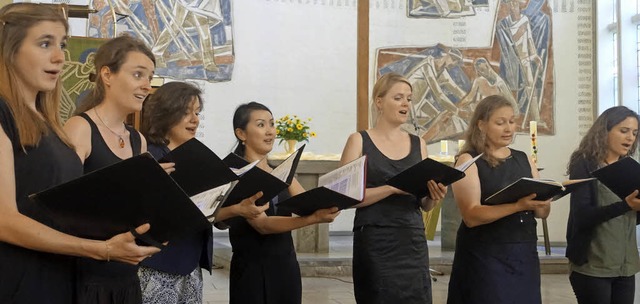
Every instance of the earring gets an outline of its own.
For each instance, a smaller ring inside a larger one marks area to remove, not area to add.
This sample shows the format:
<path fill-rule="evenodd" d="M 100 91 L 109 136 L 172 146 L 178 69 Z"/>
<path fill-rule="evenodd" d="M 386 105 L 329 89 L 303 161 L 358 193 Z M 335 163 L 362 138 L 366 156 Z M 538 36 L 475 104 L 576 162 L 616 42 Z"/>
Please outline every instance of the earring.
<path fill-rule="evenodd" d="M 245 141 L 241 141 L 241 144 L 244 146 L 245 145 Z"/>

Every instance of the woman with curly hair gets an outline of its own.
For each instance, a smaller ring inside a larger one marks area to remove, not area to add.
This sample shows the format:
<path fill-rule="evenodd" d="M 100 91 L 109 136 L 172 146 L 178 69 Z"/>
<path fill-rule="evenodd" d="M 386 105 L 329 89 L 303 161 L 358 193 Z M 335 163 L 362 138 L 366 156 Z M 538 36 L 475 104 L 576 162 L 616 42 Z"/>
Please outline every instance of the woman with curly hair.
<path fill-rule="evenodd" d="M 570 281 L 579 304 L 592 303 L 604 304 L 611 303 L 634 303 L 635 275 L 640 269 L 640 261 L 638 253 L 636 237 L 636 226 L 639 219 L 640 202 L 637 189 L 622 200 L 608 188 L 599 182 L 592 182 L 588 186 L 582 187 L 571 194 L 569 219 L 567 229 L 567 248 L 566 255 L 570 262 Z M 637 137 L 639 118 L 635 112 L 623 106 L 606 109 L 597 119 L 582 140 L 579 146 L 571 155 L 568 167 L 569 179 L 580 179 L 592 177 L 590 172 L 619 160 L 635 153 L 638 143 Z"/>

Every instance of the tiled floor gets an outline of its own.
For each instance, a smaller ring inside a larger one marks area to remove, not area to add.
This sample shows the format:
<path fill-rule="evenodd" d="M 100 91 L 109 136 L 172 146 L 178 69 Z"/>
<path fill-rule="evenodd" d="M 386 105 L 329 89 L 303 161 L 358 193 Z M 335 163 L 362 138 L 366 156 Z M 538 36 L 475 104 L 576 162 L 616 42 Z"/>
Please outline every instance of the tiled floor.
<path fill-rule="evenodd" d="M 303 277 L 303 304 L 354 304 L 353 286 L 351 277 Z M 576 303 L 568 278 L 568 274 L 543 274 L 541 278 L 542 286 L 541 285 L 543 304 L 559 304 Z M 205 271 L 204 278 L 204 303 L 228 303 L 228 286 L 229 273 L 228 268 L 215 270 L 211 276 Z M 332 237 L 330 241 L 330 254 L 298 254 L 301 259 L 329 257 L 339 259 L 343 259 L 351 254 L 351 236 L 346 236 Z M 443 276 L 436 276 L 437 281 L 432 283 L 434 304 L 446 303 L 449 275 Z M 452 259 L 452 252 L 441 252 L 438 240 L 429 243 L 430 259 Z M 215 236 L 215 250 L 230 250 L 227 238 Z M 564 256 L 564 248 L 552 248 L 552 256 L 559 257 Z M 636 290 L 640 290 L 640 275 L 636 275 Z M 636 295 L 635 304 L 640 304 L 640 295 Z M 544 255 L 544 248 L 539 248 L 542 258 Z"/>
<path fill-rule="evenodd" d="M 303 303 L 308 304 L 355 304 L 353 293 L 353 287 L 350 277 L 322 278 L 316 278 L 306 277 L 302 279 L 303 283 Z M 548 304 L 563 304 L 576 303 L 567 275 L 563 274 L 553 275 L 542 275 L 542 295 L 543 303 Z M 204 303 L 217 304 L 228 303 L 228 281 L 229 273 L 227 269 L 214 270 L 213 275 L 205 274 Z M 446 303 L 447 289 L 449 280 L 449 276 L 439 276 L 437 282 L 433 282 L 433 304 Z M 638 283 L 639 277 L 636 275 L 636 291 L 640 286 Z M 639 295 L 636 295 L 635 303 L 640 304 Z"/>

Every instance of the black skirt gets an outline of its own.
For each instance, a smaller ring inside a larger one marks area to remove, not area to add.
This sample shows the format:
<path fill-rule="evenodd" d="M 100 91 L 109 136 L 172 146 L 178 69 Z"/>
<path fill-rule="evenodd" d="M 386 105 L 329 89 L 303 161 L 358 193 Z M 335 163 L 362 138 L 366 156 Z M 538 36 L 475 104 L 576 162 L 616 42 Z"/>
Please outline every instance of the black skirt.
<path fill-rule="evenodd" d="M 535 242 L 515 243 L 500 243 L 496 244 L 484 243 L 464 244 L 458 241 L 456 249 L 448 291 L 448 299 L 447 303 L 452 304 L 462 303 L 466 304 L 481 303 L 499 304 L 503 303 L 536 304 L 541 303 L 540 282 L 540 266 Z"/>
<path fill-rule="evenodd" d="M 38 252 L 5 243 L 0 242 L 0 303 L 14 303 L 63 304 L 74 303 L 75 267 L 75 258 L 73 257 Z"/>
<path fill-rule="evenodd" d="M 364 226 L 359 229 L 355 229 L 353 248 L 353 269 L 354 291 L 357 303 L 375 304 L 377 303 L 418 304 L 432 303 L 431 284 L 428 263 L 429 259 L 427 244 L 423 229 L 390 227 Z"/>
<path fill-rule="evenodd" d="M 251 253 L 242 253 L 234 252 L 231 260 L 230 279 L 230 304 L 300 304 L 302 297 L 302 288 L 300 271 L 295 252 L 292 247 L 290 254 L 286 254 L 270 255 L 259 252 Z"/>

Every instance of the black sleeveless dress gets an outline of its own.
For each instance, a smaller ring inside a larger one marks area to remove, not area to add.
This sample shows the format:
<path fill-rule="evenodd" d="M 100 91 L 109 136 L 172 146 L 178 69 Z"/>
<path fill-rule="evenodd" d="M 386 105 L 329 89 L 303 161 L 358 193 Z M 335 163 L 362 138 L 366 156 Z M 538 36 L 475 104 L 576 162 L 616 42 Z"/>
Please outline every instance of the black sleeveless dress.
<path fill-rule="evenodd" d="M 428 268 L 429 256 L 419 201 L 414 195 L 392 195 L 369 206 L 356 209 L 354 224 L 353 257 L 353 269 L 354 291 L 357 303 L 365 304 L 385 303 L 422 304 L 432 302 L 430 274 Z M 385 185 L 387 180 L 422 160 L 419 138 L 410 134 L 411 148 L 409 155 L 399 160 L 392 160 L 385 156 L 374 144 L 366 131 L 360 131 L 363 141 L 362 153 L 367 156 L 367 189 Z"/>
<path fill-rule="evenodd" d="M 4 100 L 0 99 L 0 125 L 12 143 L 13 148 L 17 206 L 20 212 L 37 220 L 55 229 L 58 228 L 37 204 L 28 199 L 28 195 L 41 191 L 78 177 L 82 175 L 82 164 L 75 151 L 63 143 L 57 135 L 51 131 L 42 137 L 38 146 L 22 149 L 17 128 L 12 114 Z M 75 258 L 29 250 L 24 248 L 0 242 L 0 303 L 24 303 L 65 304 L 74 302 L 74 287 Z"/>
<path fill-rule="evenodd" d="M 459 228 L 456 241 L 456 248 L 448 292 L 448 303 L 490 303 L 494 304 L 507 303 L 541 303 L 540 284 L 540 268 L 536 245 L 537 239 L 536 228 L 537 224 L 532 210 L 513 214 L 488 224 L 470 228 L 462 222 Z M 511 155 L 502 163 L 492 168 L 487 161 L 481 158 L 476 161 L 481 188 L 481 202 L 494 193 L 522 177 L 532 177 L 531 170 L 527 155 L 523 152 L 511 149 Z"/>
<path fill-rule="evenodd" d="M 300 271 L 292 239 L 291 232 L 263 235 L 258 232 L 242 217 L 236 217 L 225 222 L 230 225 L 229 236 L 233 252 L 230 271 L 230 304 L 300 304 L 302 299 L 302 288 Z M 277 212 L 277 203 L 289 197 L 288 190 L 285 190 L 270 202 L 270 207 L 265 213 L 269 216 L 279 215 L 289 216 L 292 214 L 282 214 Z"/>
<path fill-rule="evenodd" d="M 100 261 L 84 258 L 78 258 L 78 299 L 80 303 L 98 303 L 102 304 L 113 303 L 142 303 L 142 297 L 139 280 L 137 274 L 138 266 L 115 262 Z M 97 126 L 86 113 L 81 113 L 80 116 L 87 120 L 91 128 L 91 153 L 84 163 L 84 172 L 88 173 L 118 162 L 122 160 L 113 153 L 102 137 Z M 133 127 L 125 126 L 130 134 L 130 142 L 134 156 L 141 154 L 141 139 L 139 134 Z"/>

